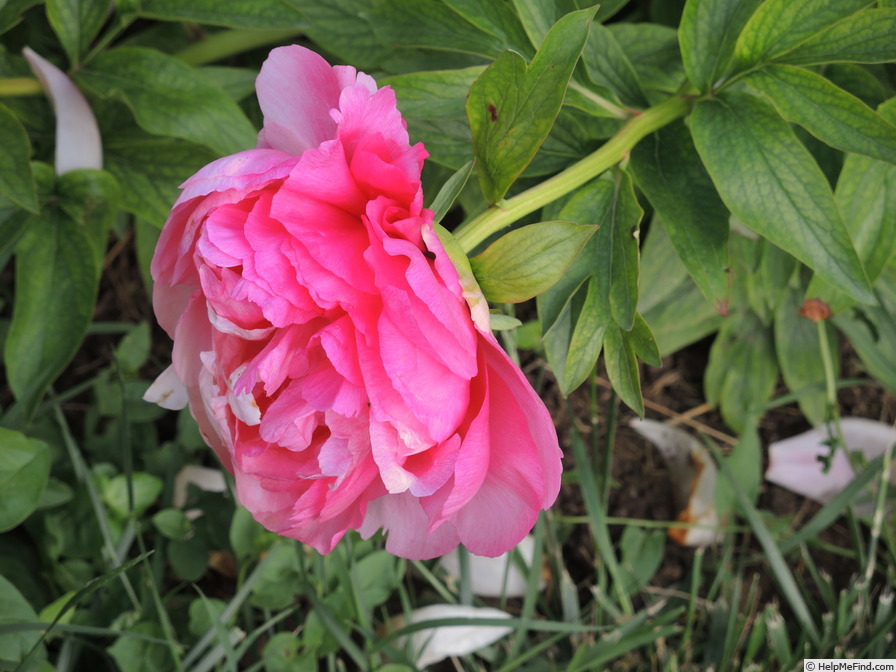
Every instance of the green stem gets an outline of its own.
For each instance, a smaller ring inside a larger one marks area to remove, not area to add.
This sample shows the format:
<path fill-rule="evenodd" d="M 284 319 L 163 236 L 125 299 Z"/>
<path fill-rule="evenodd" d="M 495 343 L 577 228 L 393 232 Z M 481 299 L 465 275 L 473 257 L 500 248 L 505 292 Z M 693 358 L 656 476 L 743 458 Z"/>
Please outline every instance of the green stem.
<path fill-rule="evenodd" d="M 179 59 L 191 65 L 196 66 L 218 61 L 224 58 L 256 48 L 284 41 L 302 34 L 303 30 L 294 28 L 284 29 L 256 30 L 247 29 L 231 30 L 224 31 L 210 35 L 205 39 L 190 45 L 176 54 Z"/>
<path fill-rule="evenodd" d="M 568 193 L 596 177 L 622 160 L 641 139 L 686 114 L 690 110 L 693 98 L 675 96 L 631 119 L 611 138 L 595 152 L 541 183 L 490 208 L 475 218 L 461 225 L 453 234 L 467 253 L 496 232 Z"/>
<path fill-rule="evenodd" d="M 6 78 L 0 79 L 0 96 L 13 96 L 17 97 L 41 95 L 43 90 L 38 80 L 33 78 L 21 77 L 17 78 Z"/>

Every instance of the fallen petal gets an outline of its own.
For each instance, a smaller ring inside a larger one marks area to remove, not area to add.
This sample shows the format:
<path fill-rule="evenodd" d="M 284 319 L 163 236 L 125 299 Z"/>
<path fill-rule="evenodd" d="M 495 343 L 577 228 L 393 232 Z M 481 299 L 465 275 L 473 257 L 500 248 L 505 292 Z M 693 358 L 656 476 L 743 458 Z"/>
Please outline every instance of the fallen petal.
<path fill-rule="evenodd" d="M 26 46 L 22 52 L 40 81 L 54 108 L 56 115 L 56 136 L 55 169 L 58 176 L 70 171 L 80 169 L 102 169 L 102 147 L 100 135 L 95 117 L 85 98 L 70 79 L 61 70 Z"/>
<path fill-rule="evenodd" d="M 479 650 L 497 641 L 513 631 L 511 626 L 480 625 L 473 623 L 468 625 L 452 626 L 445 626 L 421 630 L 410 635 L 410 644 L 415 665 L 419 668 L 423 668 L 449 657 L 466 655 Z M 398 617 L 389 624 L 393 630 L 404 625 L 442 619 L 501 619 L 510 618 L 510 614 L 493 608 L 443 604 L 435 604 L 412 611 L 406 623 L 403 617 Z M 407 643 L 407 638 L 400 638 L 396 641 L 397 647 L 404 647 Z"/>
<path fill-rule="evenodd" d="M 469 566 L 472 594 L 484 597 L 522 597 L 526 594 L 528 583 L 528 575 L 513 558 L 513 550 L 494 558 L 469 554 Z M 535 551 L 535 538 L 531 535 L 527 535 L 516 548 L 530 572 Z M 460 580 L 460 558 L 456 549 L 441 559 L 440 564 L 451 577 Z M 545 586 L 544 569 L 539 574 L 539 590 Z"/>
<path fill-rule="evenodd" d="M 227 486 L 223 475 L 220 469 L 194 466 L 186 466 L 180 470 L 175 478 L 173 498 L 172 503 L 174 507 L 182 508 L 187 500 L 187 489 L 189 484 L 193 484 L 202 490 L 210 492 L 225 492 Z"/>
<path fill-rule="evenodd" d="M 143 400 L 151 403 L 155 403 L 164 408 L 171 410 L 180 410 L 188 404 L 188 394 L 186 388 L 180 380 L 175 371 L 174 366 L 170 365 L 160 374 L 143 395 Z"/>
<path fill-rule="evenodd" d="M 830 468 L 825 473 L 822 459 L 830 453 L 829 440 L 834 430 L 823 427 L 812 429 L 793 437 L 769 445 L 769 466 L 765 476 L 768 481 L 819 502 L 826 503 L 838 494 L 854 479 L 855 473 L 845 452 L 839 448 L 831 460 Z M 871 460 L 883 454 L 885 450 L 896 442 L 896 428 L 887 424 L 863 418 L 843 418 L 840 423 L 847 450 L 860 452 L 866 460 Z M 890 481 L 894 483 L 894 475 L 891 470 Z"/>
<path fill-rule="evenodd" d="M 669 469 L 673 484 L 676 505 L 680 510 L 677 520 L 700 526 L 685 528 L 673 528 L 669 530 L 669 537 L 680 545 L 697 547 L 709 545 L 719 540 L 722 534 L 718 527 L 720 523 L 715 501 L 717 469 L 705 446 L 695 437 L 683 430 L 657 421 L 636 418 L 629 423 L 632 428 L 655 446 L 663 457 Z"/>

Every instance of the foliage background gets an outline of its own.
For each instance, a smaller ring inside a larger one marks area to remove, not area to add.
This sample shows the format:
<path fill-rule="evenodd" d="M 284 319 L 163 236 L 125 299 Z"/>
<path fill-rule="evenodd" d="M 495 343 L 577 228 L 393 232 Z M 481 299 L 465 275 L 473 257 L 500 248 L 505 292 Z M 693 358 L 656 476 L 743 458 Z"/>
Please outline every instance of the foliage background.
<path fill-rule="evenodd" d="M 167 363 L 168 345 L 150 319 L 147 266 L 178 184 L 213 158 L 253 146 L 261 120 L 252 85 L 269 48 L 294 41 L 312 45 L 332 62 L 350 63 L 394 88 L 411 134 L 432 154 L 425 175 L 428 198 L 469 254 L 479 282 L 510 329 L 501 333 L 554 410 L 569 462 L 562 501 L 536 528 L 535 568 L 547 567 L 547 587 L 532 570 L 524 597 L 496 601 L 513 615 L 511 637 L 458 664 L 472 668 L 589 669 L 611 663 L 620 669 L 791 668 L 806 655 L 892 656 L 894 554 L 884 488 L 869 525 L 848 509 L 849 497 L 890 471 L 887 458 L 860 465 L 857 484 L 797 527 L 791 508 L 777 515 L 761 495 L 764 441 L 839 417 L 839 405 L 893 422 L 896 294 L 896 109 L 893 104 L 896 9 L 890 0 L 609 0 L 597 10 L 575 0 L 387 0 L 284 1 L 10 0 L 0 5 L 0 248 L 3 360 L 7 388 L 0 400 L 0 669 L 334 669 L 413 665 L 413 655 L 384 624 L 429 602 L 495 603 L 471 596 L 469 573 L 454 581 L 434 563 L 405 563 L 352 536 L 327 558 L 265 532 L 234 504 L 232 494 L 189 487 L 177 498 L 177 477 L 185 466 L 213 463 L 188 415 L 168 413 L 140 400 L 150 381 Z M 675 521 L 611 517 L 621 474 L 637 479 L 637 463 L 625 462 L 619 401 L 643 415 L 642 379 L 655 382 L 664 370 L 678 373 L 693 398 L 719 410 L 705 422 L 733 439 L 733 450 L 720 451 L 719 507 L 734 510 L 720 543 L 694 552 L 665 545 Z M 55 174 L 56 116 L 21 53 L 25 46 L 58 64 L 86 96 L 100 126 L 104 167 Z M 806 298 L 823 299 L 834 317 L 814 323 L 799 314 Z M 680 568 L 671 579 L 658 573 L 671 556 Z"/>

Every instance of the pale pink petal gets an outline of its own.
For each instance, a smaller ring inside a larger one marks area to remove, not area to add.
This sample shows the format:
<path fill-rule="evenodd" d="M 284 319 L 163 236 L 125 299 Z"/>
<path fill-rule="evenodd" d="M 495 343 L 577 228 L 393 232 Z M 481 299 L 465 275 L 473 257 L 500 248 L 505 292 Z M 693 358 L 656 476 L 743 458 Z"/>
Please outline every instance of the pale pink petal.
<path fill-rule="evenodd" d="M 101 139 L 95 117 L 85 98 L 73 83 L 61 70 L 26 46 L 23 54 L 48 95 L 56 113 L 56 131 L 55 172 L 59 175 L 78 169 L 102 169 L 103 161 Z"/>
<path fill-rule="evenodd" d="M 273 51 L 263 65 L 256 83 L 258 98 L 265 120 L 262 143 L 267 146 L 298 155 L 335 137 L 336 124 L 329 112 L 339 105 L 339 98 L 348 78 L 340 78 L 331 66 L 318 54 L 298 46 L 288 46 Z"/>
<path fill-rule="evenodd" d="M 186 388 L 178 377 L 172 364 L 163 371 L 146 391 L 143 396 L 144 401 L 155 403 L 164 408 L 171 410 L 180 410 L 188 404 L 188 394 Z"/>

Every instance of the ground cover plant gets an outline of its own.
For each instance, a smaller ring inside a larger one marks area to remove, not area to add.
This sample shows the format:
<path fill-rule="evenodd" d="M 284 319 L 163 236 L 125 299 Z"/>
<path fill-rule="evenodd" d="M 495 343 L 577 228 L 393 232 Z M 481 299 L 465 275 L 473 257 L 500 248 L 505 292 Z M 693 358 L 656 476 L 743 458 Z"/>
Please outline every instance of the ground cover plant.
<path fill-rule="evenodd" d="M 0 670 L 595 669 L 668 670 L 795 669 L 804 657 L 896 657 L 894 523 L 889 506 L 896 402 L 896 102 L 896 6 L 889 0 L 613 0 L 594 6 L 575 0 L 275 0 L 48 0 L 13 0 L 0 5 L 0 330 L 6 386 L 0 395 Z M 244 258 L 232 255 L 272 183 L 306 203 L 283 221 L 285 233 L 272 244 L 249 240 Z M 266 393 L 238 382 L 262 348 L 315 319 L 332 331 L 297 334 L 283 358 Z M 255 429 L 286 395 L 283 379 L 298 380 L 285 425 L 307 415 L 314 425 L 293 444 Z M 278 253 L 301 246 L 294 268 L 308 305 L 276 285 Z M 339 155 L 348 167 L 319 181 L 308 171 L 291 187 L 284 171 Z M 342 225 L 337 261 L 328 267 L 311 237 Z M 212 250 L 208 231 L 240 210 L 238 232 Z M 248 323 L 245 282 L 268 291 Z M 340 190 L 339 215 L 321 216 L 318 200 Z M 352 258 L 353 227 L 365 227 L 372 241 Z M 814 427 L 805 445 L 787 441 Z M 399 254 L 412 272 L 389 266 Z"/>

